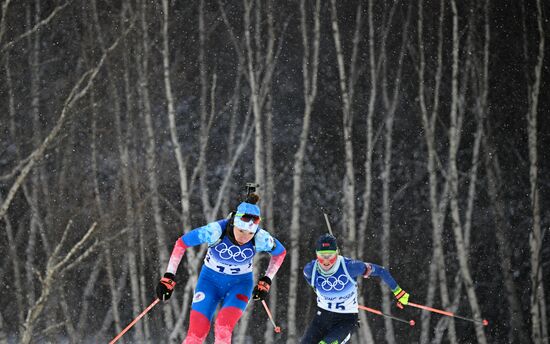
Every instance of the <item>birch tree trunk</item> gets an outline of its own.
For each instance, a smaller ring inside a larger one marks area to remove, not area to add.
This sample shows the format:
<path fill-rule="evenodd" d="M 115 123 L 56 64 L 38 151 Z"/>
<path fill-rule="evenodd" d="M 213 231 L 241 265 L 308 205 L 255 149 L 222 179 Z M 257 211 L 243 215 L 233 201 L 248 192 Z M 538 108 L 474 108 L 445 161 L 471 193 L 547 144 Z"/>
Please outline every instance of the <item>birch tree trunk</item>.
<path fill-rule="evenodd" d="M 433 103 L 428 106 L 426 98 L 426 89 L 425 72 L 426 66 L 423 27 L 424 27 L 423 0 L 419 0 L 417 25 L 419 53 L 418 65 L 419 81 L 418 87 L 419 95 L 418 96 L 428 155 L 427 160 L 427 166 L 429 178 L 429 197 L 432 228 L 432 237 L 433 253 L 429 271 L 428 290 L 426 304 L 432 304 L 434 299 L 437 286 L 436 282 L 439 275 L 439 286 L 444 306 L 449 304 L 446 276 L 446 270 L 443 249 L 442 237 L 443 225 L 447 204 L 448 178 L 445 182 L 445 185 L 440 195 L 438 191 L 438 176 L 436 142 L 436 125 L 439 114 L 440 89 L 441 85 L 443 64 L 443 29 L 445 8 L 444 1 L 440 1 L 439 24 L 437 28 L 437 63 L 433 81 Z M 428 342 L 430 337 L 430 312 L 423 311 L 422 316 L 422 326 L 420 343 L 424 344 Z M 456 336 L 454 330 L 454 322 L 451 318 L 449 322 L 450 330 L 449 335 L 451 343 L 456 343 Z"/>
<path fill-rule="evenodd" d="M 208 197 L 209 189 L 206 180 L 206 150 L 209 137 L 208 133 L 209 127 L 208 109 L 209 81 L 206 58 L 206 48 L 207 34 L 204 11 L 204 0 L 200 0 L 199 5 L 199 16 L 198 20 L 199 26 L 199 55 L 198 59 L 199 65 L 200 87 L 200 103 L 199 107 L 200 119 L 200 133 L 198 138 L 200 149 L 198 161 L 197 165 L 193 172 L 191 180 L 191 185 L 193 185 L 196 176 L 198 176 L 201 191 L 200 195 L 204 213 L 211 214 L 211 205 Z M 213 99 L 209 99 L 213 103 Z"/>
<path fill-rule="evenodd" d="M 105 216 L 99 188 L 97 160 L 97 145 L 96 140 L 97 136 L 97 117 L 98 117 L 94 94 L 95 94 L 93 87 L 90 92 L 92 115 L 91 152 L 92 153 L 91 160 L 93 179 L 93 191 L 97 214 L 99 218 L 104 218 Z M 111 294 L 111 305 L 115 330 L 117 334 L 122 331 L 121 322 L 118 306 L 118 300 L 120 300 L 120 296 L 116 288 L 116 281 L 114 275 L 114 270 L 111 257 L 110 243 L 106 242 L 103 247 L 104 251 L 103 251 L 105 262 L 108 282 Z"/>
<path fill-rule="evenodd" d="M 121 271 L 117 271 L 119 277 L 117 281 L 117 285 L 114 292 L 112 292 L 113 297 L 111 299 L 111 306 L 104 317 L 103 322 L 99 330 L 96 335 L 96 338 L 105 338 L 109 337 L 110 340 L 113 336 L 111 335 L 106 335 L 106 333 L 109 329 L 113 321 L 113 309 L 118 308 L 118 304 L 121 300 L 120 296 L 126 288 L 128 271 L 128 264 L 123 264 Z"/>
<path fill-rule="evenodd" d="M 24 309 L 25 305 L 23 298 L 23 279 L 22 262 L 17 258 L 15 234 L 10 221 L 6 214 L 3 218 L 5 224 L 6 232 L 13 270 L 14 284 L 16 289 L 22 291 L 16 293 L 17 316 L 19 325 L 24 323 Z M 11 139 L 14 143 L 17 136 L 16 123 L 15 119 L 16 115 L 15 104 L 15 99 L 11 73 L 9 53 L 4 56 L 4 66 L 8 99 L 9 125 L 9 132 L 11 136 Z M 3 197 L 0 196 L 0 205 L 4 202 Z M 19 151 L 16 147 L 17 156 L 20 157 Z"/>
<path fill-rule="evenodd" d="M 39 215 L 37 207 L 37 195 L 39 184 L 38 174 L 40 174 L 40 170 L 31 172 L 30 181 L 30 188 L 23 183 L 23 191 L 29 203 L 31 211 L 29 227 L 30 235 L 32 244 L 27 249 L 27 260 L 26 264 L 27 272 L 27 283 L 31 286 L 29 289 L 29 306 L 35 302 L 35 296 L 33 288 L 35 278 L 32 273 L 35 264 L 34 260 L 34 256 L 37 251 L 36 242 L 36 236 L 42 231 L 39 227 Z M 37 47 L 39 37 L 35 39 L 33 44 L 33 37 L 29 35 L 28 40 L 28 48 L 30 52 L 28 61 L 31 73 L 30 87 L 32 124 L 34 134 L 32 140 L 35 145 L 38 146 L 42 131 L 40 126 L 39 111 L 38 79 L 40 74 L 39 63 L 39 53 Z M 31 6 L 29 3 L 26 8 L 26 17 L 27 27 L 31 27 L 33 23 L 33 17 L 31 11 Z"/>
<path fill-rule="evenodd" d="M 287 324 L 288 328 L 287 343 L 290 344 L 298 342 L 297 321 L 298 297 L 297 293 L 298 289 L 298 279 L 303 277 L 299 268 L 300 227 L 301 197 L 300 199 L 303 177 L 303 169 L 313 107 L 317 94 L 317 84 L 319 61 L 320 33 L 320 0 L 316 0 L 313 16 L 313 39 L 310 44 L 310 29 L 308 23 L 308 16 L 305 1 L 300 2 L 300 20 L 302 39 L 302 43 L 304 50 L 302 62 L 302 70 L 304 90 L 304 111 L 298 149 L 294 156 L 293 173 L 292 206 L 292 210 L 290 230 L 290 270 L 288 299 Z"/>
<path fill-rule="evenodd" d="M 190 212 L 190 197 L 186 161 L 183 156 L 176 125 L 176 117 L 173 92 L 172 87 L 170 62 L 169 37 L 168 32 L 170 8 L 167 0 L 162 0 L 162 25 L 161 29 L 162 43 L 162 51 L 163 73 L 168 117 L 171 142 L 174 148 L 174 153 L 177 162 L 179 179 L 181 212 L 180 222 L 182 227 L 182 232 L 185 233 L 191 229 Z M 170 337 L 173 342 L 176 336 L 183 336 L 182 326 L 185 316 L 178 316 Z M 194 249 L 187 249 L 187 259 L 193 264 L 188 264 L 188 268 L 190 275 L 196 275 L 196 257 Z M 190 298 L 190 293 L 184 293 L 184 298 L 182 311 L 186 313 Z M 175 297 L 171 302 L 175 302 Z"/>
<path fill-rule="evenodd" d="M 199 32 L 199 54 L 198 58 L 199 66 L 200 90 L 200 97 L 199 112 L 200 116 L 199 145 L 199 155 L 198 160 L 192 174 L 190 181 L 190 192 L 192 192 L 197 175 L 199 179 L 200 196 L 204 213 L 208 220 L 212 211 L 210 201 L 208 197 L 209 191 L 206 181 L 205 167 L 206 163 L 206 152 L 209 135 L 209 122 L 208 113 L 209 79 L 206 60 L 207 36 L 204 14 L 204 0 L 199 1 L 199 14 L 198 18 Z M 215 101 L 210 99 L 212 103 Z"/>
<path fill-rule="evenodd" d="M 262 54 L 262 42 L 261 38 L 262 34 L 262 21 L 261 14 L 263 1 L 256 1 L 254 8 L 255 19 L 254 22 L 254 37 L 255 55 L 252 47 L 250 30 L 251 26 L 250 19 L 245 31 L 245 35 L 248 59 L 247 60 L 248 71 L 251 93 L 251 98 L 254 117 L 254 181 L 260 185 L 264 185 L 265 175 L 265 169 L 263 147 L 263 127 L 264 99 L 261 99 L 260 91 L 262 87 L 270 87 L 269 85 L 265 85 L 260 84 L 260 73 L 261 71 L 260 62 Z M 266 52 L 266 64 L 273 60 L 273 47 L 274 37 L 272 29 L 273 27 L 273 19 L 270 11 L 272 5 L 272 1 L 267 1 L 268 9 L 267 8 L 268 22 L 271 28 L 268 45 Z M 250 7 L 253 3 L 251 0 L 246 6 L 250 13 Z"/>
<path fill-rule="evenodd" d="M 487 113 L 489 45 L 489 32 L 486 26 L 481 44 L 485 48 L 478 54 L 474 48 L 474 41 L 478 35 L 476 28 L 479 10 L 473 8 L 468 19 L 468 30 L 465 49 L 466 53 L 464 65 L 461 69 L 462 76 L 458 107 L 458 131 L 460 131 L 467 105 L 467 90 L 471 89 L 473 94 L 473 107 L 475 112 L 476 126 L 472 148 L 472 154 L 471 167 L 468 173 L 466 207 L 462 226 L 464 235 L 464 244 L 466 256 L 469 256 L 472 221 L 472 216 L 476 194 L 477 179 L 480 160 L 479 153 L 482 139 L 484 135 L 483 127 Z M 454 313 L 458 308 L 462 297 L 462 282 L 461 271 L 457 272 L 454 279 L 455 286 L 452 297 L 447 294 L 446 298 L 450 303 L 445 307 Z M 449 337 L 456 342 L 456 334 L 453 321 L 441 318 L 436 327 L 436 336 L 431 343 L 437 344 L 442 341 L 444 331 L 448 324 L 450 325 L 449 332 Z"/>
<path fill-rule="evenodd" d="M 250 99 L 254 121 L 254 182 L 260 185 L 265 185 L 264 140 L 263 130 L 264 124 L 264 111 L 266 111 L 266 100 L 272 89 L 272 76 L 275 65 L 275 38 L 273 14 L 273 1 L 265 1 L 266 9 L 262 7 L 264 1 L 243 0 L 244 8 L 244 15 L 243 19 L 246 57 L 247 77 L 250 88 Z M 238 343 L 243 343 L 248 326 L 250 315 L 254 304 L 250 304 L 249 308 L 240 321 L 237 338 Z M 264 44 L 264 35 L 262 31 L 264 11 L 267 24 L 267 30 Z M 256 260 L 254 269 L 255 273 L 260 260 Z M 254 20 L 251 19 L 254 7 Z M 260 207 L 265 211 L 262 201 Z M 254 31 L 252 36 L 252 27 Z"/>
<path fill-rule="evenodd" d="M 186 160 L 183 157 L 181 145 L 179 141 L 176 125 L 176 117 L 171 77 L 169 38 L 168 31 L 170 10 L 168 0 L 162 0 L 162 12 L 163 16 L 162 25 L 162 30 L 163 46 L 162 44 L 163 71 L 167 109 L 171 141 L 174 146 L 174 153 L 177 163 L 179 176 L 181 207 L 181 222 L 184 230 L 190 228 L 190 206 Z M 194 251 L 190 252 L 192 257 L 194 257 Z"/>
<path fill-rule="evenodd" d="M 149 91 L 149 67 L 150 49 L 151 43 L 149 38 L 148 29 L 147 13 L 148 9 L 146 0 L 142 0 L 140 6 L 141 40 L 140 55 L 137 66 L 139 82 L 139 91 L 141 106 L 141 113 L 145 126 L 146 155 L 145 159 L 147 179 L 149 189 L 151 206 L 153 215 L 153 221 L 156 234 L 158 255 L 160 259 L 159 264 L 159 270 L 160 274 L 164 273 L 168 263 L 169 255 L 166 249 L 167 243 L 165 230 L 163 224 L 158 187 L 159 183 L 157 173 L 155 131 L 153 124 L 151 105 Z M 164 312 L 165 323 L 168 328 L 173 328 L 173 317 L 171 304 L 170 303 L 162 308 Z"/>
<path fill-rule="evenodd" d="M 529 239 L 531 271 L 530 275 L 531 283 L 531 305 L 530 309 L 531 315 L 532 339 L 535 344 L 542 343 L 546 344 L 549 342 L 548 333 L 548 325 L 546 311 L 541 259 L 542 243 L 540 204 L 538 177 L 538 149 L 537 145 L 538 141 L 537 128 L 538 103 L 542 76 L 542 68 L 545 54 L 545 36 L 543 24 L 543 18 L 541 0 L 536 0 L 537 14 L 537 27 L 539 36 L 539 40 L 537 56 L 532 76 L 528 75 L 527 76 L 530 83 L 528 89 L 528 102 L 527 121 L 528 131 L 529 167 L 530 196 L 532 216 L 532 229 Z"/>
<path fill-rule="evenodd" d="M 30 343 L 32 340 L 37 321 L 42 314 L 52 293 L 54 292 L 54 283 L 62 276 L 80 263 L 83 259 L 87 258 L 97 245 L 97 242 L 90 244 L 90 241 L 98 224 L 93 223 L 86 233 L 80 238 L 78 242 L 71 247 L 66 255 L 62 257 L 60 254 L 62 250 L 66 250 L 67 238 L 68 231 L 72 224 L 71 220 L 65 229 L 63 235 L 52 254 L 48 257 L 46 266 L 41 283 L 41 292 L 40 296 L 30 308 L 27 313 L 24 325 L 24 330 L 21 337 L 21 343 L 26 344 Z M 81 250 L 88 246 L 84 251 Z"/>
<path fill-rule="evenodd" d="M 263 200 L 264 198 L 264 204 L 265 224 L 271 229 L 270 232 L 274 233 L 273 229 L 277 228 L 274 215 L 273 216 L 274 206 L 274 190 L 275 186 L 273 152 L 273 122 L 272 97 L 270 94 L 267 99 L 266 109 L 265 136 L 265 152 L 266 174 L 266 184 Z M 269 304 L 270 310 L 274 319 L 277 319 L 278 304 L 277 287 L 277 277 L 272 282 L 270 290 Z M 267 320 L 264 335 L 264 344 L 272 344 L 274 341 L 274 333 L 272 324 Z"/>
<path fill-rule="evenodd" d="M 254 116 L 254 148 L 254 177 L 255 182 L 261 185 L 265 185 L 265 169 L 263 145 L 264 110 L 266 106 L 267 95 L 271 93 L 272 76 L 275 65 L 275 39 L 273 12 L 273 1 L 267 1 L 265 11 L 262 7 L 263 1 L 244 0 L 244 31 L 246 55 L 247 78 L 250 88 L 250 99 Z M 265 12 L 267 27 L 265 47 L 264 47 L 262 27 L 263 21 L 263 12 Z M 252 8 L 254 8 L 254 21 L 251 20 Z M 254 27 L 253 37 L 250 29 Z"/>
<path fill-rule="evenodd" d="M 373 0 L 368 0 L 367 14 L 368 34 L 368 42 L 369 62 L 368 67 L 370 79 L 368 109 L 366 115 L 366 131 L 365 135 L 366 139 L 365 177 L 365 191 L 363 195 L 363 208 L 358 226 L 359 230 L 358 237 L 359 244 L 357 248 L 357 255 L 358 259 L 364 259 L 364 247 L 366 244 L 366 236 L 371 203 L 372 187 L 372 158 L 374 150 L 373 139 L 373 119 L 377 94 L 377 79 L 378 81 L 377 63 L 375 53 L 375 41 L 373 15 Z"/>
<path fill-rule="evenodd" d="M 17 255 L 17 250 L 16 252 L 17 244 L 14 235 L 12 224 L 7 215 L 3 219 L 5 223 L 6 234 L 7 236 L 9 248 L 9 257 L 11 262 L 13 266 L 13 274 L 14 284 L 15 288 L 18 288 L 15 295 L 16 300 L 17 312 L 18 324 L 24 324 L 24 312 L 25 306 L 23 301 L 23 297 L 22 280 L 23 279 L 22 272 L 20 267 L 21 263 Z M 0 202 L 4 200 L 2 198 L 0 195 Z M 0 326 L 0 331 L 2 328 Z"/>
<path fill-rule="evenodd" d="M 392 142 L 393 124 L 394 114 L 386 114 L 385 124 L 384 147 L 384 158 L 381 175 L 382 183 L 382 225 L 381 246 L 381 254 L 383 267 L 390 269 L 390 242 L 391 220 L 390 191 L 391 172 Z M 389 318 L 385 318 L 385 337 L 387 343 L 395 343 L 395 335 L 392 320 Z M 382 294 L 383 296 L 382 303 L 384 311 L 388 315 L 391 311 L 391 303 L 390 299 L 391 295 L 390 291 L 382 284 Z"/>
<path fill-rule="evenodd" d="M 115 109 L 119 111 L 118 116 L 115 115 L 115 126 L 117 133 L 117 142 L 121 165 L 121 175 L 124 197 L 126 224 L 132 231 L 131 240 L 135 241 L 130 244 L 131 248 L 127 257 L 130 272 L 132 296 L 132 309 L 134 317 L 138 315 L 149 301 L 150 297 L 149 287 L 146 283 L 146 255 L 144 249 L 144 227 L 141 218 L 138 199 L 142 196 L 136 195 L 137 173 L 138 165 L 136 161 L 138 153 L 136 148 L 137 144 L 131 141 L 137 140 L 138 134 L 134 131 L 135 119 L 132 115 L 137 111 L 132 91 L 130 76 L 129 57 L 130 46 L 125 40 L 122 51 L 122 76 L 124 93 L 125 111 L 124 116 L 120 109 Z M 136 338 L 151 343 L 151 332 L 149 326 L 149 318 L 140 319 L 141 325 L 136 330 Z M 128 26 L 129 19 L 134 20 L 134 14 L 130 12 L 129 5 L 124 4 L 120 16 L 120 26 L 124 28 Z M 126 126 L 123 127 L 122 117 L 126 118 Z M 110 84 L 115 83 L 111 78 Z"/>
<path fill-rule="evenodd" d="M 353 162 L 354 163 L 352 137 L 353 139 L 353 114 L 352 109 L 355 87 L 355 82 L 357 78 L 357 58 L 362 21 L 361 14 L 361 3 L 358 4 L 355 27 L 352 52 L 349 67 L 349 80 L 346 74 L 346 70 L 337 13 L 336 0 L 331 0 L 331 24 L 336 53 L 339 76 L 340 93 L 342 99 L 343 133 L 345 156 L 344 162 L 345 172 L 343 183 L 344 219 L 344 231 L 345 235 L 344 252 L 349 252 L 354 253 L 356 250 L 356 237 L 357 235 L 355 207 L 355 182 Z"/>
<path fill-rule="evenodd" d="M 367 11 L 368 37 L 368 44 L 369 62 L 368 67 L 370 79 L 368 109 L 366 115 L 366 130 L 365 183 L 365 190 L 363 196 L 363 207 L 358 226 L 358 238 L 357 259 L 363 260 L 367 259 L 364 254 L 365 250 L 368 224 L 370 213 L 372 189 L 373 180 L 372 175 L 372 159 L 375 148 L 373 142 L 373 120 L 377 95 L 377 83 L 378 79 L 377 64 L 375 53 L 375 41 L 373 15 L 373 0 L 369 0 Z M 373 344 L 374 340 L 367 317 L 365 312 L 360 312 L 359 315 L 361 326 L 359 330 L 359 341 L 369 344 Z M 363 293 L 362 282 L 360 279 L 358 286 L 360 292 L 358 300 L 360 304 L 365 304 L 365 298 Z"/>
<path fill-rule="evenodd" d="M 89 321 L 90 317 L 89 312 L 91 301 L 92 296 L 95 290 L 95 284 L 98 280 L 99 274 L 102 268 L 103 260 L 103 255 L 99 255 L 99 259 L 97 259 L 90 273 L 86 282 L 83 286 L 83 290 L 82 295 L 83 302 L 80 311 L 76 328 L 77 333 L 84 334 L 85 330 L 89 328 Z"/>
<path fill-rule="evenodd" d="M 48 180 L 44 164 L 40 164 L 34 171 L 31 176 L 30 187 L 23 185 L 23 191 L 29 203 L 31 211 L 31 219 L 30 226 L 36 226 L 46 258 L 51 254 L 50 241 L 50 237 L 47 232 L 48 224 L 44 222 L 50 211 L 49 200 Z M 34 146 L 39 146 L 42 135 L 42 119 L 44 116 L 41 110 L 41 88 L 40 84 L 42 79 L 41 56 L 41 36 L 39 30 L 33 35 L 27 36 L 29 53 L 30 77 L 30 90 L 33 134 L 33 142 Z M 30 29 L 40 22 L 41 9 L 40 2 L 35 0 L 32 10 L 30 3 L 27 9 L 27 27 Z M 65 298 L 60 298 L 58 304 L 66 319 L 65 326 L 69 337 L 74 341 L 76 335 L 72 324 L 70 315 L 67 313 L 69 308 Z M 50 317 L 46 319 L 47 327 L 53 326 L 54 318 Z"/>
<path fill-rule="evenodd" d="M 115 129 L 117 146 L 121 159 L 121 170 L 122 186 L 126 203 L 127 219 L 131 214 L 132 210 L 131 199 L 131 195 L 129 191 L 127 152 L 122 144 L 120 118 L 121 115 L 119 94 L 115 84 L 109 62 L 105 66 L 108 76 L 108 80 L 109 94 L 112 95 L 111 104 L 113 104 L 113 108 L 115 120 Z M 93 187 L 96 207 L 99 218 L 101 219 L 105 218 L 104 208 L 100 193 L 98 177 L 99 173 L 97 161 L 98 161 L 97 146 L 96 138 L 98 137 L 97 130 L 97 123 L 99 118 L 95 93 L 95 89 L 93 87 L 90 92 L 90 98 L 92 113 L 92 138 L 91 143 L 92 157 L 91 157 L 93 176 Z M 122 323 L 118 307 L 118 303 L 121 298 L 116 286 L 117 284 L 112 259 L 112 254 L 109 242 L 105 242 L 103 252 L 108 282 L 111 294 L 111 306 L 113 317 L 115 332 L 119 334 L 122 330 Z M 135 254 L 135 238 L 130 238 L 129 243 L 129 249 L 127 253 L 131 281 L 132 303 L 134 316 L 136 316 L 141 312 L 139 302 L 139 288 L 137 280 L 139 275 L 137 270 Z M 91 1 L 93 26 L 89 31 L 97 33 L 98 43 L 102 53 L 106 50 L 102 29 L 100 27 L 96 1 Z M 136 339 L 143 339 L 142 324 L 137 324 L 136 329 Z M 131 226 L 128 222 L 126 226 Z"/>
<path fill-rule="evenodd" d="M 458 72 L 459 50 L 458 23 L 458 14 L 455 0 L 451 0 L 451 4 L 453 23 L 452 74 L 452 97 L 450 115 L 449 144 L 450 188 L 450 200 L 452 223 L 460 269 L 464 282 L 470 305 L 474 318 L 481 319 L 481 314 L 470 271 L 468 260 L 467 252 L 464 241 L 459 211 L 458 196 L 458 179 L 457 156 L 459 137 L 460 134 L 458 130 L 459 124 L 457 114 L 457 110 L 459 98 L 458 91 Z M 483 344 L 487 343 L 482 324 L 475 323 L 475 330 L 477 339 L 479 343 Z"/>
<path fill-rule="evenodd" d="M 227 149 L 228 153 L 226 163 L 230 164 L 233 155 L 237 148 L 236 135 L 238 120 L 238 114 L 240 109 L 241 99 L 241 86 L 245 73 L 245 65 L 246 63 L 242 47 L 241 40 L 238 40 L 231 25 L 223 4 L 220 0 L 218 0 L 221 15 L 228 32 L 236 54 L 238 63 L 237 65 L 233 91 L 230 103 L 231 110 L 228 128 L 227 141 Z M 232 204 L 232 198 L 228 195 L 233 193 L 232 188 L 229 188 L 227 193 L 224 197 L 222 203 L 222 209 L 228 209 Z"/>
<path fill-rule="evenodd" d="M 411 6 L 409 6 L 406 19 L 402 28 L 402 39 L 395 73 L 392 77 L 395 83 L 390 87 L 387 73 L 382 73 L 382 83 L 381 85 L 385 115 L 384 154 L 381 177 L 382 183 L 382 224 L 381 251 L 382 263 L 388 270 L 391 266 L 390 259 L 391 214 L 391 204 L 390 195 L 393 128 L 395 114 L 399 100 L 403 62 L 408 41 L 408 28 L 410 17 L 410 12 Z M 384 285 L 382 288 L 382 308 L 385 313 L 390 314 L 393 300 L 393 296 L 389 289 Z M 390 318 L 385 317 L 385 338 L 388 343 L 395 343 L 395 338 L 393 324 Z M 386 46 L 385 41 L 381 48 L 381 53 L 382 65 L 386 66 L 387 60 Z M 386 67 L 382 68 L 386 71 Z"/>
<path fill-rule="evenodd" d="M 504 184 L 501 179 L 501 170 L 496 151 L 490 143 L 488 138 L 484 135 L 484 158 L 486 174 L 486 178 L 488 186 L 488 194 L 491 200 L 491 207 L 493 214 L 495 225 L 495 233 L 498 251 L 498 256 L 504 281 L 504 288 L 507 301 L 509 305 L 508 309 L 510 322 L 509 338 L 508 342 L 512 343 L 516 342 L 523 343 L 527 343 L 531 340 L 525 330 L 525 321 L 523 317 L 523 312 L 514 280 L 511 254 L 513 251 L 510 244 L 510 239 L 508 234 L 512 231 L 511 226 L 506 217 L 506 210 L 507 206 L 502 193 L 504 189 Z"/>
<path fill-rule="evenodd" d="M 32 141 L 35 146 L 39 145 L 42 134 L 41 121 L 42 114 L 40 108 L 40 84 L 42 76 L 40 65 L 40 61 L 41 57 L 40 52 L 40 36 L 38 31 L 35 35 L 28 37 L 29 59 L 30 70 L 31 72 L 30 89 L 33 135 Z M 30 190 L 26 191 L 31 207 L 31 226 L 37 226 L 45 251 L 50 252 L 49 240 L 45 231 L 43 220 L 41 214 L 39 198 L 43 198 L 46 194 L 39 193 L 43 188 L 45 177 L 45 173 L 43 165 L 39 165 L 31 176 Z M 39 21 L 40 13 L 40 2 L 35 0 L 34 3 L 34 12 L 31 14 L 30 4 L 27 8 L 27 20 L 29 29 L 35 23 Z"/>

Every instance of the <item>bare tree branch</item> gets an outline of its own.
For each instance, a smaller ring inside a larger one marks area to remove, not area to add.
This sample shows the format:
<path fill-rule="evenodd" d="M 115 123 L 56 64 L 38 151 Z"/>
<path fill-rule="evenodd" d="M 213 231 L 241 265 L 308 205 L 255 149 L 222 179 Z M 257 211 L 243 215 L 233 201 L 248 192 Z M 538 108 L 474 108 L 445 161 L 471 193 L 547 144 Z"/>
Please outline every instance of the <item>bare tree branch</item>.
<path fill-rule="evenodd" d="M 0 55 L 3 55 L 7 51 L 13 47 L 16 43 L 37 31 L 44 26 L 48 25 L 58 13 L 70 4 L 73 0 L 69 0 L 63 4 L 55 7 L 52 11 L 48 16 L 37 23 L 30 29 L 4 45 L 0 50 Z M 0 43 L 2 42 L 2 38 L 4 29 L 5 21 L 5 16 L 7 13 L 7 7 L 9 6 L 10 0 L 9 0 L 1 6 L 3 7 L 2 24 L 0 27 Z"/>
<path fill-rule="evenodd" d="M 97 65 L 85 72 L 79 79 L 69 94 L 65 101 L 59 117 L 55 125 L 39 147 L 34 150 L 26 159 L 28 161 L 22 169 L 20 173 L 11 187 L 0 209 L 0 219 L 5 215 L 16 193 L 29 173 L 37 162 L 42 156 L 51 143 L 57 136 L 60 132 L 70 111 L 76 102 L 86 94 L 100 70 L 109 54 L 117 47 L 120 42 L 132 28 L 131 25 L 105 52 L 99 60 Z"/>

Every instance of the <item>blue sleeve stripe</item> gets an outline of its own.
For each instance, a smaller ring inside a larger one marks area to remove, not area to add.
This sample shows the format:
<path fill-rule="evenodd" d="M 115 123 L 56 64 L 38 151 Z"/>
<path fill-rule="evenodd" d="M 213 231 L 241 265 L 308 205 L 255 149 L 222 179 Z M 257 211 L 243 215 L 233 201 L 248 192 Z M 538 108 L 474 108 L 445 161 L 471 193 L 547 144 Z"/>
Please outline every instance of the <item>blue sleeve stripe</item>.
<path fill-rule="evenodd" d="M 313 270 L 313 266 L 312 262 L 310 262 L 304 267 L 303 272 L 305 280 L 306 278 L 307 283 L 311 285 L 311 279 Z"/>
<path fill-rule="evenodd" d="M 272 255 L 278 255 L 282 253 L 286 250 L 285 248 L 279 240 L 277 239 L 273 237 L 273 238 L 275 242 L 275 248 L 270 252 L 268 252 Z"/>

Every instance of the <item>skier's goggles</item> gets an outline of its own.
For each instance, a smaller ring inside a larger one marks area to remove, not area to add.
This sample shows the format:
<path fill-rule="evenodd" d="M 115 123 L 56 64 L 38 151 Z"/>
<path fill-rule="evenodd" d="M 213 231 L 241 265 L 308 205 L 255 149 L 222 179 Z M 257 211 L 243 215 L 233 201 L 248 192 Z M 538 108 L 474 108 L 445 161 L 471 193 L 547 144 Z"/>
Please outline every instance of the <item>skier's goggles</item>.
<path fill-rule="evenodd" d="M 254 215 L 253 215 L 241 213 L 236 213 L 235 216 L 240 218 L 240 220 L 246 223 L 251 222 L 257 225 L 258 224 L 260 223 L 261 219 L 262 218 Z"/>
<path fill-rule="evenodd" d="M 316 252 L 318 260 L 332 260 L 336 257 L 337 253 L 337 251 L 333 250 L 328 250 L 326 251 L 318 251 Z"/>

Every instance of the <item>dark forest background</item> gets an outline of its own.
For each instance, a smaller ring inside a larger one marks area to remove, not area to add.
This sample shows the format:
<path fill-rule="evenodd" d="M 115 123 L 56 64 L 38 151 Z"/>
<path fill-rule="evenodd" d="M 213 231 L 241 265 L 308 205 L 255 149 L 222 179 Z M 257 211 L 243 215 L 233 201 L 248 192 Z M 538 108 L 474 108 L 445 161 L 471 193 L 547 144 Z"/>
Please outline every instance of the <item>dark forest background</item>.
<path fill-rule="evenodd" d="M 415 302 L 449 310 L 474 320 L 488 319 L 489 326 L 395 306 L 385 285 L 373 278 L 360 282 L 362 304 L 417 323 L 415 328 L 371 313 L 361 313 L 361 327 L 354 339 L 356 343 L 548 343 L 549 259 L 548 228 L 550 224 L 550 71 L 548 67 L 549 2 L 540 0 L 294 1 L 251 0 L 235 1 L 201 1 L 1 0 L 0 33 L 0 343 L 108 342 L 154 299 L 154 291 L 177 237 L 193 228 L 226 216 L 236 205 L 247 182 L 257 182 L 264 227 L 284 244 L 288 253 L 268 302 L 283 333 L 274 335 L 263 307 L 251 304 L 232 337 L 235 343 L 297 342 L 314 311 L 316 297 L 300 274 L 304 265 L 314 258 L 314 241 L 327 230 L 323 213 L 327 213 L 343 255 L 385 266 Z M 186 332 L 190 299 L 205 247 L 187 251 L 178 272 L 176 290 L 170 302 L 157 305 L 120 342 L 181 342 Z M 257 275 L 264 271 L 269 257 L 257 259 Z"/>

